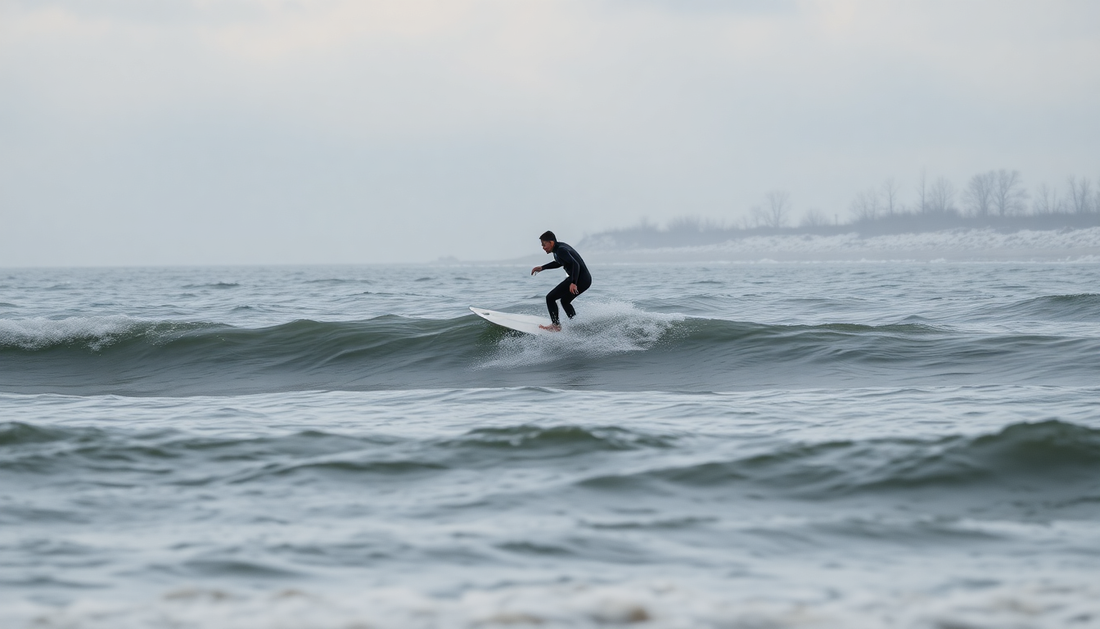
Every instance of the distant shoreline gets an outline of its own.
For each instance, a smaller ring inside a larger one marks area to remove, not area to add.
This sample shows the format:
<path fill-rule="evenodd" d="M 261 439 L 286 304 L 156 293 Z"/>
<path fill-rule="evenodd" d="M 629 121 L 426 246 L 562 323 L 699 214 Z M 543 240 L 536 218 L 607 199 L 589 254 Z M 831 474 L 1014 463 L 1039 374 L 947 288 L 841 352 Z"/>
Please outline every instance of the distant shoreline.
<path fill-rule="evenodd" d="M 801 233 L 762 235 L 748 235 L 716 243 L 693 245 L 619 248 L 595 241 L 581 251 L 594 260 L 620 257 L 624 254 L 653 254 L 665 259 L 688 260 L 741 261 L 769 259 L 790 261 L 873 260 L 1042 260 L 1095 257 L 1100 261 L 1100 228 L 1002 231 L 989 227 L 979 228 L 959 228 L 911 233 L 864 235 L 854 230 L 832 235 Z"/>
<path fill-rule="evenodd" d="M 1001 233 L 1062 231 L 1083 230 L 1100 227 L 1100 213 L 1060 213 L 971 217 L 952 212 L 916 214 L 909 211 L 846 223 L 807 225 L 795 227 L 729 227 L 711 224 L 698 219 L 684 218 L 678 219 L 663 227 L 644 222 L 632 227 L 609 230 L 586 236 L 578 245 L 590 248 L 638 248 L 702 246 L 755 237 L 790 236 L 834 236 L 855 233 L 862 237 L 932 233 L 962 230 L 991 230 Z"/>
<path fill-rule="evenodd" d="M 1054 261 L 1100 262 L 1100 227 L 1004 230 L 991 227 L 958 227 L 933 231 L 885 234 L 862 234 L 850 224 L 832 234 L 809 233 L 805 230 L 750 231 L 715 241 L 711 232 L 707 242 L 696 244 L 674 244 L 679 238 L 669 238 L 665 244 L 658 238 L 647 245 L 617 242 L 608 237 L 609 231 L 579 240 L 578 248 L 589 264 L 643 263 L 736 262 L 934 261 Z M 501 260 L 466 261 L 449 258 L 432 261 L 432 265 L 538 264 L 542 257 L 533 255 Z"/>

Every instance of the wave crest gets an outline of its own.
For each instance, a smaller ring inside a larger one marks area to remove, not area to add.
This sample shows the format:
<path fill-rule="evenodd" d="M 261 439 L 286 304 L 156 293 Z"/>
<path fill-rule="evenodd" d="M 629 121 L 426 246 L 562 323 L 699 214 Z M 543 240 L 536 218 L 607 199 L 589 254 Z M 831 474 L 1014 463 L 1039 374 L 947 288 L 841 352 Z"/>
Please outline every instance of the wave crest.
<path fill-rule="evenodd" d="M 1053 491 L 1088 482 L 1100 475 L 1100 430 L 1053 420 L 1037 423 L 1013 424 L 994 434 L 974 438 L 954 437 L 932 440 L 898 439 L 867 441 L 846 441 L 790 445 L 771 452 L 738 459 L 711 461 L 680 467 L 654 469 L 627 476 L 602 476 L 583 480 L 583 486 L 620 489 L 633 484 L 666 483 L 696 487 L 766 486 L 800 498 L 827 499 L 868 492 L 892 492 L 933 488 L 1012 490 L 1016 486 L 1044 486 Z"/>
<path fill-rule="evenodd" d="M 17 349 L 29 351 L 45 350 L 57 347 L 80 347 L 95 351 L 132 340 L 142 340 L 156 344 L 192 330 L 221 326 L 205 323 L 142 320 L 120 315 L 97 317 L 73 317 L 61 319 L 38 318 L 20 319 L 0 319 L 0 349 Z"/>

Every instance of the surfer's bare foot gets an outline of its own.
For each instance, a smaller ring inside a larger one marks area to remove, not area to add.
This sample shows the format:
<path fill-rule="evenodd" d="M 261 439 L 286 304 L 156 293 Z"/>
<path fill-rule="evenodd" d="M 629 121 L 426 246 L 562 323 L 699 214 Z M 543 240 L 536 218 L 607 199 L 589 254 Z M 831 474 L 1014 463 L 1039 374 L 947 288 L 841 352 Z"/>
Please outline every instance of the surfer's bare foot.
<path fill-rule="evenodd" d="M 556 324 L 546 325 L 541 325 L 540 323 L 539 328 L 542 329 L 557 332 L 561 331 L 561 326 Z"/>

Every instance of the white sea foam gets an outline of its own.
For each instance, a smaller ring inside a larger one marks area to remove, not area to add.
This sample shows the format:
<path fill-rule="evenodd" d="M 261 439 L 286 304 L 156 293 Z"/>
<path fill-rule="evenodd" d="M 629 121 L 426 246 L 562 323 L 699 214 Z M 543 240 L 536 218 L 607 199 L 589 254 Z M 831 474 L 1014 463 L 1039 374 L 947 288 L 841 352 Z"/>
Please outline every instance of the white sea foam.
<path fill-rule="evenodd" d="M 1032 584 L 957 589 L 946 593 L 904 592 L 885 595 L 856 594 L 815 601 L 743 600 L 734 594 L 701 591 L 673 583 L 639 583 L 614 585 L 523 586 L 469 592 L 456 598 L 439 598 L 404 589 L 387 589 L 340 595 L 292 590 L 263 594 L 241 594 L 214 589 L 176 589 L 153 601 L 118 603 L 86 598 L 60 610 L 27 602 L 0 614 L 19 624 L 5 626 L 45 629 L 306 629 L 342 629 L 352 627 L 408 629 L 456 629 L 502 627 L 578 628 L 638 625 L 654 629 L 767 627 L 772 628 L 923 629 L 935 627 L 999 628 L 1004 627 L 1052 628 L 1097 626 L 1100 621 L 1100 590 L 1089 584 L 1058 585 Z"/>
<path fill-rule="evenodd" d="M 594 357 L 645 350 L 657 343 L 684 316 L 645 312 L 628 302 L 591 300 L 576 304 L 579 316 L 571 321 L 562 313 L 562 332 L 558 334 L 510 336 L 501 340 L 494 353 L 482 366 L 488 367 L 518 367 L 553 362 L 565 356 L 578 357 Z"/>
<path fill-rule="evenodd" d="M 17 347 L 32 350 L 68 343 L 83 343 L 96 350 L 113 343 L 120 337 L 148 325 L 147 322 L 121 315 L 113 316 L 81 317 L 72 317 L 61 319 L 38 318 L 16 319 L 0 319 L 0 346 Z"/>
<path fill-rule="evenodd" d="M 0 347 L 17 347 L 28 350 L 36 350 L 59 345 L 78 345 L 96 351 L 106 348 L 126 338 L 140 337 L 154 344 L 161 343 L 176 337 L 181 333 L 208 324 L 188 322 L 154 321 L 121 315 L 107 315 L 88 317 L 71 317 L 59 319 L 40 317 L 17 319 L 0 319 Z"/>

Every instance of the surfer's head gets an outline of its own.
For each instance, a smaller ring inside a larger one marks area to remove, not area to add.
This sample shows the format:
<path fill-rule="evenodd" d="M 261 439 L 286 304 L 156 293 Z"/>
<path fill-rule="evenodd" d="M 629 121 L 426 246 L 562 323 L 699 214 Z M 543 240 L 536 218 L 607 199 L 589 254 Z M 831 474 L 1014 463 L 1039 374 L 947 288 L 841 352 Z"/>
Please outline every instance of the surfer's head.
<path fill-rule="evenodd" d="M 550 253 L 556 243 L 556 235 L 551 231 L 545 231 L 540 237 L 541 242 L 544 252 Z"/>

